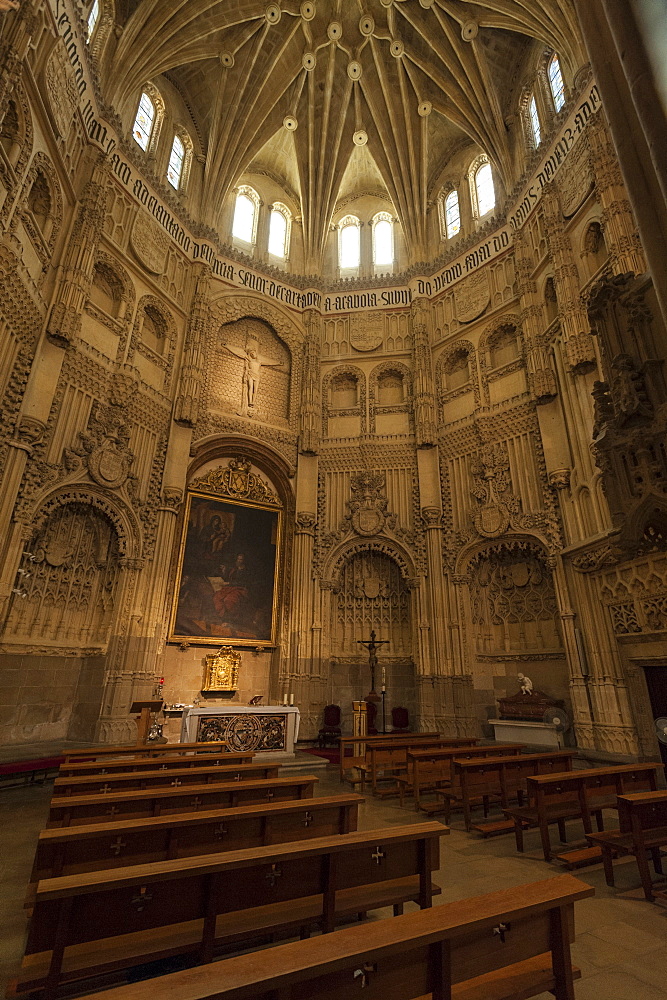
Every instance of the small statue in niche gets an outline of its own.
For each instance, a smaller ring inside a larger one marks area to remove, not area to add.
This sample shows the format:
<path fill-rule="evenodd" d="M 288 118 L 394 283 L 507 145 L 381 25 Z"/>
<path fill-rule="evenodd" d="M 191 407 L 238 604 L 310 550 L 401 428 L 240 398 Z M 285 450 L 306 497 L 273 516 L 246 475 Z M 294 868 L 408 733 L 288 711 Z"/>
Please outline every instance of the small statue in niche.
<path fill-rule="evenodd" d="M 522 696 L 524 695 L 532 696 L 533 692 L 533 683 L 531 679 L 527 676 L 520 672 L 518 675 L 518 679 Z"/>

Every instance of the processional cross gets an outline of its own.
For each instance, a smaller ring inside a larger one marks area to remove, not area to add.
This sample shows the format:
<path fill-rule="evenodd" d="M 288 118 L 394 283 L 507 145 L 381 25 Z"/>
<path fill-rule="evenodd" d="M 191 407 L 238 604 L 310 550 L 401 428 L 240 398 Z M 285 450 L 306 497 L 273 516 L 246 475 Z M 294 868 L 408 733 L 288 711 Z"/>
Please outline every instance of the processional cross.
<path fill-rule="evenodd" d="M 358 643 L 366 647 L 369 654 L 369 665 L 371 673 L 371 690 L 366 700 L 381 701 L 375 690 L 375 673 L 377 665 L 377 649 L 383 645 L 389 644 L 389 640 L 376 640 L 376 634 L 375 630 L 371 630 L 370 636 L 369 640 L 358 640 Z"/>

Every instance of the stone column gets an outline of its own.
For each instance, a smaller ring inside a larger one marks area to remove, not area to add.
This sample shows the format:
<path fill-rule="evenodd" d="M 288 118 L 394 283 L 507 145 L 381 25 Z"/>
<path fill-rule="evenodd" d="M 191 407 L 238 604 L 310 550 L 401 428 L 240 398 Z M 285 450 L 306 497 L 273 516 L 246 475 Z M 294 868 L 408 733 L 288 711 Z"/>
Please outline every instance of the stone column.
<path fill-rule="evenodd" d="M 526 242 L 526 238 L 522 229 L 514 234 L 515 265 L 520 304 L 520 317 L 526 344 L 526 358 L 529 386 L 533 398 L 539 406 L 548 403 L 558 396 L 558 386 L 551 360 L 551 353 L 545 333 L 545 319 L 543 307 L 538 298 L 536 282 L 532 275 L 534 263 Z"/>
<path fill-rule="evenodd" d="M 312 626 L 315 614 L 315 594 L 313 574 L 316 515 L 308 511 L 297 512 L 293 547 L 291 580 L 292 584 L 291 603 L 292 633 L 290 639 L 290 654 L 287 673 L 281 678 L 280 699 L 286 693 L 293 692 L 302 712 L 302 736 L 316 736 L 324 705 L 320 664 L 313 646 L 313 634 Z"/>
<path fill-rule="evenodd" d="M 80 333 L 82 316 L 89 293 L 95 255 L 104 226 L 106 205 L 109 195 L 107 166 L 102 154 L 96 154 L 92 175 L 84 189 L 80 207 L 63 257 L 60 279 L 58 283 L 46 328 L 47 336 L 54 344 L 66 348 L 73 344 Z"/>
<path fill-rule="evenodd" d="M 586 311 L 581 301 L 579 277 L 572 250 L 570 239 L 566 230 L 558 192 L 555 183 L 551 182 L 544 187 L 542 201 L 548 250 L 554 266 L 554 281 L 556 289 L 565 357 L 569 371 L 575 374 L 582 374 L 595 368 L 596 357 Z"/>
<path fill-rule="evenodd" d="M 603 211 L 604 235 L 614 274 L 624 274 L 631 272 L 638 274 L 646 272 L 646 261 L 616 154 L 603 112 L 599 112 L 589 122 L 586 133 L 598 192 Z"/>
<path fill-rule="evenodd" d="M 115 623 L 115 630 L 109 641 L 106 660 L 106 675 L 100 716 L 97 726 L 97 738 L 100 742 L 113 744 L 132 743 L 137 740 L 136 722 L 128 712 L 133 699 L 150 697 L 154 681 L 152 669 L 137 670 L 128 654 L 132 646 L 131 640 L 136 637 L 140 616 L 132 611 L 136 606 L 136 593 L 139 580 L 139 573 L 144 564 L 143 560 L 124 557 L 120 562 L 120 573 L 116 604 L 119 610 Z"/>
<path fill-rule="evenodd" d="M 432 355 L 427 324 L 429 313 L 429 305 L 428 300 L 421 298 L 414 301 L 411 310 L 411 322 L 414 381 L 414 415 L 416 443 L 418 448 L 431 447 L 437 443 L 437 423 Z"/>
<path fill-rule="evenodd" d="M 210 310 L 210 284 L 211 274 L 210 267 L 201 261 L 192 265 L 195 277 L 195 290 L 191 305 L 186 334 L 177 396 L 174 409 L 174 420 L 186 426 L 192 427 L 196 425 L 199 415 L 203 379 L 205 367 L 205 354 L 207 339 L 211 321 Z"/>
<path fill-rule="evenodd" d="M 316 455 L 319 450 L 322 415 L 320 382 L 321 378 L 320 367 L 320 353 L 322 316 L 312 308 L 304 313 L 303 320 L 306 332 L 303 350 L 303 362 L 301 388 L 299 452 Z"/>

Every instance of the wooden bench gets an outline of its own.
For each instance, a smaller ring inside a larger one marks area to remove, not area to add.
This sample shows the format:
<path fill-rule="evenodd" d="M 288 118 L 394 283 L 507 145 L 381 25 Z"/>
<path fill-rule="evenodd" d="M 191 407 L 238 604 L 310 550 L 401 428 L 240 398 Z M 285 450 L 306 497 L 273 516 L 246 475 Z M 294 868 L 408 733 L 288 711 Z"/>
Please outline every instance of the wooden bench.
<path fill-rule="evenodd" d="M 54 796 L 69 795 L 104 794 L 117 791 L 161 787 L 178 787 L 182 785 L 208 784 L 223 781 L 239 781 L 277 777 L 281 768 L 278 763 L 265 764 L 257 763 L 239 765 L 211 766 L 192 768 L 181 768 L 177 774 L 169 769 L 155 769 L 146 771 L 112 774 L 57 777 L 54 783 Z"/>
<path fill-rule="evenodd" d="M 667 845 L 667 791 L 659 790 L 618 796 L 617 805 L 619 820 L 619 829 L 599 832 L 586 835 L 588 842 L 601 850 L 607 885 L 614 886 L 613 857 L 633 855 L 636 860 L 645 897 L 650 901 L 654 900 L 653 885 L 648 863 L 648 855 L 651 855 L 656 873 L 663 874 L 660 848 Z"/>
<path fill-rule="evenodd" d="M 307 998 L 349 1000 L 361 991 L 371 1000 L 522 1000 L 549 992 L 558 1000 L 575 1000 L 574 982 L 581 974 L 571 961 L 571 944 L 574 939 L 574 905 L 594 894 L 594 889 L 569 874 L 554 878 L 445 904 L 388 920 L 374 921 L 364 928 L 363 936 L 355 927 L 341 929 L 323 943 L 320 938 L 283 944 L 256 954 L 241 955 L 192 970 L 183 970 L 151 981 L 118 987 L 105 994 L 105 1000 L 145 1000 L 149 994 L 174 1000 L 303 1000 Z"/>
<path fill-rule="evenodd" d="M 223 750 L 203 757 L 198 754 L 178 755 L 140 758 L 132 757 L 77 763 L 61 763 L 59 776 L 75 776 L 140 772 L 144 770 L 178 770 L 202 766 L 229 766 L 252 763 L 255 756 L 255 752 L 228 752 Z"/>
<path fill-rule="evenodd" d="M 345 772 L 358 769 L 360 765 L 366 764 L 367 748 L 378 742 L 386 743 L 389 738 L 386 734 L 379 734 L 375 736 L 353 737 L 339 737 L 339 777 L 341 782 L 346 781 L 352 784 L 358 783 L 362 778 L 354 776 L 347 777 Z M 406 745 L 407 740 L 416 745 L 435 738 L 439 738 L 439 734 L 435 731 L 430 733 L 400 734 L 390 737 L 391 741 L 397 745 Z"/>
<path fill-rule="evenodd" d="M 62 754 L 65 759 L 65 764 L 77 762 L 105 760 L 116 757 L 156 757 L 186 754 L 211 753 L 223 751 L 228 747 L 226 741 L 206 742 L 124 745 L 96 747 L 73 750 L 63 750 Z"/>
<path fill-rule="evenodd" d="M 566 842 L 565 820 L 582 819 L 585 834 L 592 833 L 591 817 L 595 815 L 598 831 L 603 831 L 602 809 L 615 808 L 617 795 L 633 791 L 656 790 L 656 772 L 662 765 L 649 763 L 619 765 L 531 777 L 526 778 L 528 804 L 504 809 L 505 814 L 513 819 L 517 850 L 523 852 L 523 831 L 525 827 L 539 827 L 544 858 L 548 861 L 552 856 L 549 827 L 553 822 L 558 825 L 561 842 Z M 580 852 L 569 862 L 580 863 L 600 858 L 599 848 L 588 848 L 584 853 Z M 567 855 L 559 855 L 563 860 L 568 861 Z"/>
<path fill-rule="evenodd" d="M 304 802 L 300 800 L 213 810 L 42 830 L 39 835 L 31 881 L 88 871 L 120 867 L 191 856 L 347 833 L 357 829 L 358 806 L 365 800 L 354 792 L 339 795 L 315 797 Z"/>
<path fill-rule="evenodd" d="M 405 795 L 411 793 L 414 798 L 415 810 L 430 813 L 443 811 L 444 807 L 441 800 L 431 801 L 425 800 L 424 793 L 434 793 L 437 789 L 450 785 L 452 780 L 452 762 L 456 759 L 475 759 L 500 756 L 518 756 L 525 747 L 524 743 L 467 747 L 455 747 L 430 750 L 412 750 L 408 752 L 408 770 L 406 776 L 397 776 L 396 780 L 399 789 L 400 805 L 404 805 Z"/>
<path fill-rule="evenodd" d="M 63 827 L 86 823 L 153 816 L 169 813 L 187 812 L 218 807 L 231 808 L 243 804 L 247 805 L 313 797 L 314 784 L 320 780 L 311 774 L 238 782 L 223 782 L 195 787 L 160 788 L 80 796 L 55 796 L 51 801 L 47 827 Z"/>
<path fill-rule="evenodd" d="M 439 823 L 425 823 L 277 845 L 42 880 L 37 886 L 23 963 L 16 989 L 19 994 L 39 992 L 41 1000 L 81 991 L 83 981 L 173 955 L 189 954 L 202 964 L 210 961 L 222 946 L 261 940 L 281 931 L 307 935 L 313 927 L 332 932 L 337 922 L 377 908 L 393 906 L 397 914 L 408 900 L 427 908 L 438 889 L 432 882 L 432 873 L 439 868 L 439 838 L 449 831 Z"/>
<path fill-rule="evenodd" d="M 421 749 L 446 749 L 454 747 L 462 748 L 475 746 L 478 742 L 477 738 L 463 738 L 456 740 L 450 738 L 434 737 L 433 739 L 423 740 L 417 744 L 406 741 L 398 745 L 392 741 L 372 743 L 367 748 L 365 763 L 359 765 L 361 773 L 361 792 L 363 793 L 366 781 L 370 777 L 373 794 L 379 797 L 395 796 L 399 793 L 394 781 L 391 789 L 378 789 L 379 780 L 392 781 L 399 773 L 407 771 L 407 754 L 414 747 Z"/>
<path fill-rule="evenodd" d="M 512 801 L 517 800 L 521 806 L 527 777 L 541 774 L 561 773 L 572 769 L 572 760 L 576 752 L 571 750 L 500 757 L 483 757 L 479 759 L 457 759 L 453 761 L 452 785 L 448 788 L 436 790 L 436 795 L 443 798 L 446 805 L 445 822 L 448 823 L 452 807 L 462 807 L 466 831 L 470 831 L 472 827 L 472 807 L 485 799 L 487 804 L 492 800 L 500 801 L 501 807 L 509 807 Z M 513 830 L 513 824 L 506 820 L 501 824 L 508 830 Z M 483 829 L 483 823 L 474 829 Z"/>

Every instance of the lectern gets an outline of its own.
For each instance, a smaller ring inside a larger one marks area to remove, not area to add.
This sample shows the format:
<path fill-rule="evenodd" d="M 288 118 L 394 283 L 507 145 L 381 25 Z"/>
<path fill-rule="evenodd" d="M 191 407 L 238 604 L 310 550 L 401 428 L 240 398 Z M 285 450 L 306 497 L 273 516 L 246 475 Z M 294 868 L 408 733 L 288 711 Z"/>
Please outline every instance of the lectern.
<path fill-rule="evenodd" d="M 130 708 L 130 713 L 133 714 L 139 713 L 136 720 L 138 729 L 137 740 L 138 745 L 146 745 L 151 723 L 151 713 L 157 713 L 162 709 L 163 703 L 161 699 L 158 700 L 134 701 Z"/>

